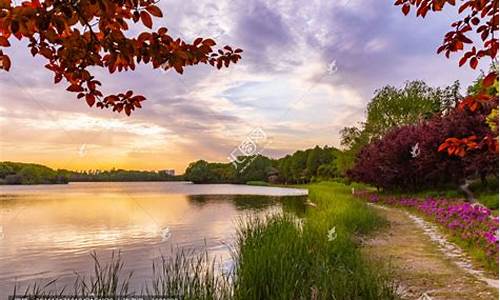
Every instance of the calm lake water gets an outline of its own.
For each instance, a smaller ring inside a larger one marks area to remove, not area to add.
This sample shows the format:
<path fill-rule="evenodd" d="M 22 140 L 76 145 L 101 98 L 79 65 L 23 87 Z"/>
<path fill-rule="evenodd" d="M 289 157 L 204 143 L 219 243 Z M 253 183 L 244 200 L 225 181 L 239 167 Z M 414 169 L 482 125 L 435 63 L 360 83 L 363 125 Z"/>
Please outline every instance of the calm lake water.
<path fill-rule="evenodd" d="M 113 251 L 120 250 L 125 263 L 125 272 L 133 270 L 132 288 L 139 288 L 151 276 L 152 262 L 163 254 L 168 256 L 173 248 L 195 249 L 201 251 L 206 250 L 230 265 L 230 255 L 229 248 L 235 235 L 235 221 L 250 214 L 262 214 L 283 210 L 291 211 L 298 214 L 303 213 L 306 190 L 238 185 L 196 185 L 185 182 L 137 182 L 133 183 L 72 183 L 65 185 L 0 186 L 0 298 L 4 299 L 7 295 L 12 293 L 15 281 L 22 287 L 34 282 L 45 283 L 54 278 L 58 278 L 58 286 L 71 285 L 75 272 L 88 275 L 94 267 L 89 253 L 95 250 L 102 262 L 106 262 Z"/>

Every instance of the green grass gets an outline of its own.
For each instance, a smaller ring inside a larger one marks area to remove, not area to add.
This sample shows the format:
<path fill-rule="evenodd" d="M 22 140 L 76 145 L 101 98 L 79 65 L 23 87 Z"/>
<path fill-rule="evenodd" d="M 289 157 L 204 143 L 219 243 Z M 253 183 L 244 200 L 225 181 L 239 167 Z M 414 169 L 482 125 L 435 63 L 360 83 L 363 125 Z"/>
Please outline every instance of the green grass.
<path fill-rule="evenodd" d="M 271 185 L 267 182 L 263 181 L 250 181 L 246 182 L 247 185 L 260 186 L 267 186 Z"/>
<path fill-rule="evenodd" d="M 361 235 L 366 234 L 383 225 L 385 221 L 363 202 L 352 197 L 350 188 L 340 183 L 321 183 L 308 186 L 310 192 L 309 197 L 318 207 L 308 209 L 300 220 L 295 214 L 286 213 L 271 215 L 264 217 L 249 217 L 240 220 L 233 254 L 236 264 L 232 272 L 228 274 L 218 269 L 215 259 L 209 259 L 207 254 L 185 253 L 181 251 L 154 264 L 152 280 L 147 283 L 143 291 L 147 295 L 158 295 L 166 297 L 178 297 L 182 299 L 235 299 L 239 300 L 282 299 L 396 299 L 394 285 L 385 267 L 367 260 L 361 253 L 357 239 Z M 101 265 L 94 254 L 95 274 L 87 278 L 79 276 L 74 285 L 74 291 L 68 293 L 84 296 L 93 294 L 99 296 L 125 295 L 130 294 L 129 287 L 130 276 L 122 273 L 123 262 L 119 256 L 114 257 L 109 264 Z M 52 282 L 47 285 L 35 285 L 25 291 L 29 294 L 44 295 L 64 294 L 64 290 L 46 292 Z M 329 237 L 332 227 L 336 229 L 334 234 Z"/>
<path fill-rule="evenodd" d="M 253 219 L 242 221 L 238 235 L 238 250 L 237 255 L 239 263 L 236 272 L 235 299 L 391 299 L 395 297 L 392 283 L 382 267 L 369 262 L 360 254 L 355 236 L 367 233 L 384 224 L 383 220 L 364 203 L 351 197 L 349 188 L 339 183 L 322 183 L 309 186 L 311 201 L 317 204 L 317 208 L 309 210 L 301 223 L 292 215 L 276 215 L 261 219 Z M 328 239 L 328 232 L 335 227 L 336 237 L 333 241 Z"/>
<path fill-rule="evenodd" d="M 480 202 L 487 207 L 493 210 L 495 210 L 498 215 L 499 203 L 499 194 L 497 193 L 495 194 L 487 195 L 483 195 L 479 197 L 478 198 L 479 203 Z"/>

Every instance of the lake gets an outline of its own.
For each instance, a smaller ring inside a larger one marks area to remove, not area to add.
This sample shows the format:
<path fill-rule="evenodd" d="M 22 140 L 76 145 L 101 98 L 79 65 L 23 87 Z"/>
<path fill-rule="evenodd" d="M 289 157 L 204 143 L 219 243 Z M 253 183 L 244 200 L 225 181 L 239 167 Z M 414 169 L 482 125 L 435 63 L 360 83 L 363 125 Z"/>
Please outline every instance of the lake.
<path fill-rule="evenodd" d="M 16 282 L 22 287 L 34 282 L 45 283 L 56 277 L 58 287 L 72 284 L 75 273 L 88 274 L 94 267 L 89 253 L 95 251 L 102 262 L 108 261 L 112 252 L 120 250 L 125 263 L 124 272 L 134 271 L 130 287 L 137 290 L 151 275 L 153 261 L 174 251 L 178 248 L 199 251 L 207 250 L 209 254 L 220 258 L 223 263 L 231 264 L 229 248 L 233 242 L 236 226 L 235 221 L 250 214 L 266 214 L 285 210 L 299 215 L 304 213 L 307 190 L 256 186 L 221 184 L 203 184 L 197 185 L 186 182 L 125 182 L 119 183 L 72 183 L 63 185 L 0 186 L 0 299 L 11 293 Z"/>

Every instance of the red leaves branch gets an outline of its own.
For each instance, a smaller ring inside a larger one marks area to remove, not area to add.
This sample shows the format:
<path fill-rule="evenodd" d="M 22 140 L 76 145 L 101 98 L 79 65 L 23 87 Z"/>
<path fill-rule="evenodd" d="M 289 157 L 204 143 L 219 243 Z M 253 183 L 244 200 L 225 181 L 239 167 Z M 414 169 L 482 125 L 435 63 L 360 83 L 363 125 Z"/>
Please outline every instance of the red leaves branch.
<path fill-rule="evenodd" d="M 491 113 L 493 107 L 498 107 L 498 97 L 497 92 L 493 93 L 489 93 L 489 89 L 493 87 L 494 83 L 498 80 L 498 72 L 491 72 L 482 79 L 481 86 L 481 90 L 476 94 L 465 97 L 459 104 L 458 109 L 463 110 L 468 110 L 473 113 L 479 113 L 483 115 L 487 115 Z M 468 151 L 480 148 L 485 145 L 488 150 L 493 152 L 498 153 L 499 149 L 498 132 L 495 130 L 485 135 L 480 142 L 477 143 L 477 136 L 472 136 L 464 139 L 450 138 L 446 139 L 444 143 L 439 146 L 438 151 L 443 151 L 447 150 L 449 155 L 463 157 L 466 153 Z M 498 120 L 494 120 L 498 123 Z"/>
<path fill-rule="evenodd" d="M 128 115 L 134 110 L 141 107 L 140 103 L 146 99 L 141 95 L 134 96 L 132 91 L 104 97 L 99 88 L 102 84 L 87 70 L 91 67 L 106 67 L 110 73 L 133 70 L 138 63 L 150 64 L 154 68 L 173 69 L 182 74 L 185 67 L 204 63 L 221 68 L 237 62 L 241 57 L 241 49 L 233 49 L 227 46 L 217 51 L 212 48 L 217 44 L 211 39 L 198 38 L 191 44 L 179 39 L 173 39 L 166 28 L 141 33 L 136 37 L 129 38 L 123 33 L 129 29 L 128 21 L 140 22 L 149 29 L 153 27 L 152 17 L 163 17 L 162 13 L 153 0 L 81 0 L 76 2 L 48 0 L 41 3 L 37 0 L 27 1 L 15 6 L 11 0 L 0 0 L 0 47 L 9 47 L 9 39 L 13 36 L 19 40 L 26 39 L 32 55 L 42 56 L 48 61 L 46 68 L 54 72 L 54 82 L 58 83 L 64 79 L 68 82 L 68 91 L 78 93 L 77 99 L 84 98 L 89 106 L 95 106 L 99 108 L 110 108 L 118 112 L 124 111 Z M 10 58 L 0 49 L 0 68 L 8 71 L 11 65 Z"/>
<path fill-rule="evenodd" d="M 471 136 L 464 138 L 460 139 L 455 137 L 447 138 L 444 143 L 439 146 L 438 151 L 442 152 L 446 151 L 449 156 L 453 156 L 464 157 L 467 151 L 477 149 L 479 145 L 477 141 L 477 136 Z"/>
<path fill-rule="evenodd" d="M 498 74 L 495 70 L 484 77 L 481 82 L 481 88 L 476 94 L 470 95 L 466 97 L 459 103 L 458 108 L 462 110 L 467 109 L 472 112 L 478 112 L 481 108 L 486 108 L 488 112 L 493 106 L 498 106 L 498 97 L 497 92 L 490 93 L 490 89 L 498 79 Z"/>
<path fill-rule="evenodd" d="M 437 12 L 442 10 L 445 5 L 456 6 L 458 1 L 462 3 L 458 9 L 458 13 L 460 14 L 465 12 L 466 16 L 462 19 L 452 23 L 451 26 L 454 29 L 445 34 L 442 45 L 438 48 L 437 53 L 444 53 L 448 58 L 451 53 L 465 51 L 459 62 L 460 67 L 468 61 L 471 68 L 476 69 L 479 60 L 485 57 L 495 58 L 498 52 L 499 44 L 498 35 L 499 21 L 499 0 L 396 0 L 394 5 L 401 6 L 402 11 L 406 16 L 410 11 L 411 7 L 415 7 L 417 17 L 425 17 L 429 11 Z M 471 35 L 477 35 L 483 45 L 472 46 L 473 42 Z M 469 50 L 465 50 L 465 45 L 472 45 Z"/>
<path fill-rule="evenodd" d="M 443 52 L 448 59 L 451 53 L 464 52 L 459 61 L 459 67 L 468 63 L 471 69 L 476 69 L 481 58 L 488 57 L 494 60 L 497 56 L 499 45 L 498 35 L 499 23 L 499 0 L 396 0 L 394 5 L 401 6 L 403 14 L 407 15 L 410 11 L 412 6 L 416 8 L 416 16 L 424 18 L 429 11 L 437 12 L 442 10 L 445 5 L 456 6 L 459 1 L 461 4 L 458 9 L 459 14 L 465 13 L 465 17 L 451 24 L 453 30 L 446 33 L 442 44 L 437 50 L 438 54 Z M 457 109 L 468 110 L 473 113 L 488 114 L 493 107 L 498 107 L 498 91 L 491 92 L 490 89 L 498 79 L 498 72 L 492 72 L 482 79 L 481 89 L 476 93 L 468 96 L 462 100 Z M 498 132 L 492 132 L 483 137 L 480 143 L 476 135 L 460 139 L 453 137 L 448 138 L 437 149 L 441 152 L 446 151 L 451 156 L 463 157 L 467 152 L 484 144 L 498 153 Z M 481 41 L 474 45 L 473 39 Z M 466 44 L 470 47 L 466 51 Z M 476 35 L 474 39 L 470 37 Z"/>

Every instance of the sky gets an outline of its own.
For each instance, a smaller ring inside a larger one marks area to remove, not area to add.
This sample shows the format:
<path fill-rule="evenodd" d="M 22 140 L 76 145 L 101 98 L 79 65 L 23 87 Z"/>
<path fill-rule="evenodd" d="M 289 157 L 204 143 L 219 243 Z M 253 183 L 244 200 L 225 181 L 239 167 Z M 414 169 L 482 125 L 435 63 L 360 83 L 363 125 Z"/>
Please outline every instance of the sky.
<path fill-rule="evenodd" d="M 77 100 L 75 94 L 66 92 L 64 84 L 54 85 L 52 73 L 43 67 L 44 60 L 32 57 L 25 43 L 12 41 L 13 47 L 6 49 L 13 62 L 10 72 L 0 72 L 0 160 L 41 163 L 51 167 L 79 170 L 119 168 L 149 170 L 173 169 L 182 174 L 189 162 L 200 159 L 227 162 L 231 154 L 256 130 L 265 136 L 259 140 L 249 137 L 263 154 L 275 157 L 317 145 L 339 146 L 339 131 L 344 127 L 358 124 L 365 119 L 365 108 L 375 90 L 386 85 L 402 86 L 407 80 L 423 80 L 433 86 L 446 86 L 458 79 L 464 88 L 480 74 L 458 66 L 456 56 L 449 59 L 435 53 L 456 13 L 452 10 L 418 19 L 413 15 L 405 17 L 391 0 L 284 1 L 240 0 L 161 0 L 159 4 L 165 17 L 154 19 L 155 27 L 166 26 L 172 35 L 191 41 L 200 36 L 214 38 L 219 46 L 229 45 L 244 49 L 242 61 L 226 69 L 219 70 L 205 65 L 186 69 L 182 76 L 172 71 L 155 70 L 143 65 L 132 72 L 110 74 L 97 68 L 94 73 L 103 84 L 104 93 L 118 93 L 131 89 L 147 98 L 141 110 L 135 112 L 129 117 L 106 110 L 90 109 L 83 100 Z"/>

